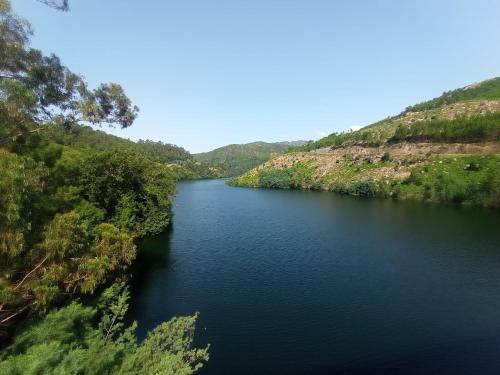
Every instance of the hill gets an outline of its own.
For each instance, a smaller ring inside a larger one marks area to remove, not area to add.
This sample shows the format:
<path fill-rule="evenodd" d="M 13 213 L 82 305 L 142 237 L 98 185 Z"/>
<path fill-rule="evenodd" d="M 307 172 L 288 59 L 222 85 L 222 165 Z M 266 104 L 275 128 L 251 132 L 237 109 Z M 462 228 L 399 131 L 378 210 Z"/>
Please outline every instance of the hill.
<path fill-rule="evenodd" d="M 293 142 L 280 142 L 274 143 L 256 142 L 245 144 L 232 144 L 218 148 L 209 152 L 194 154 L 194 158 L 200 162 L 220 168 L 223 172 L 224 177 L 238 176 L 251 169 L 265 162 L 274 156 L 283 153 L 291 147 L 299 146 L 308 143 L 304 141 L 295 141 Z"/>
<path fill-rule="evenodd" d="M 139 153 L 147 157 L 150 161 L 166 164 L 174 171 L 178 179 L 189 179 L 212 178 L 220 177 L 221 173 L 217 168 L 196 161 L 188 151 L 181 147 L 172 144 L 147 140 L 140 140 L 136 142 L 109 134 L 103 131 L 94 129 L 89 126 L 75 125 L 68 129 L 65 129 L 59 126 L 50 126 L 38 135 L 45 141 L 80 149 L 90 149 L 99 151 L 103 151 L 115 149 L 128 149 Z"/>
<path fill-rule="evenodd" d="M 375 196 L 489 206 L 500 206 L 500 77 L 444 93 L 439 97 L 407 108 L 400 114 L 375 123 L 353 132 L 334 133 L 315 142 L 288 150 L 286 154 L 274 158 L 231 182 L 235 186 L 329 190 L 344 194 L 363 196 Z"/>

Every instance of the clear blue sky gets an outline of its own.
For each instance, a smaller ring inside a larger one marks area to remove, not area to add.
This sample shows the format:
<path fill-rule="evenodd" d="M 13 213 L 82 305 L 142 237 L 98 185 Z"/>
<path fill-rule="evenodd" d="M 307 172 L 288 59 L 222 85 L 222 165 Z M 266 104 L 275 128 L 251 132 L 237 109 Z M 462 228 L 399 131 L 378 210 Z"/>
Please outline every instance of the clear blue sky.
<path fill-rule="evenodd" d="M 131 98 L 141 109 L 140 116 L 130 130 L 111 130 L 114 134 L 133 139 L 146 138 L 179 144 L 192 152 L 206 151 L 229 143 L 244 143 L 258 140 L 271 141 L 314 139 L 329 133 L 348 129 L 354 125 L 365 125 L 399 112 L 406 106 L 438 95 L 443 91 L 500 75 L 500 1 L 496 0 L 256 0 L 150 0 L 146 1 L 102 0 L 70 0 L 71 12 L 57 12 L 33 0 L 13 0 L 13 7 L 32 22 L 35 32 L 32 45 L 46 52 L 55 52 L 70 69 L 84 75 L 91 84 L 113 81 L 122 84 Z"/>

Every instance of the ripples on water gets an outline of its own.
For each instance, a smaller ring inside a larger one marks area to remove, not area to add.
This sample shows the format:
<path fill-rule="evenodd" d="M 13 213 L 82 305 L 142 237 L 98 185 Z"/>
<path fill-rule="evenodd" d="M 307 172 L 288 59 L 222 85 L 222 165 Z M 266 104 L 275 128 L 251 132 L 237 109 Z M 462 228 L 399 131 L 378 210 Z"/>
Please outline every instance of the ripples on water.
<path fill-rule="evenodd" d="M 500 374 L 500 220 L 498 211 L 429 204 L 345 197 L 329 193 L 230 188 L 220 180 L 180 182 L 174 205 L 174 224 L 167 233 L 142 243 L 142 252 L 135 273 L 132 318 L 139 320 L 141 334 L 174 315 L 200 313 L 197 341 L 199 345 L 211 344 L 211 358 L 201 374 L 321 374 L 327 373 L 356 374 L 437 374 Z"/>

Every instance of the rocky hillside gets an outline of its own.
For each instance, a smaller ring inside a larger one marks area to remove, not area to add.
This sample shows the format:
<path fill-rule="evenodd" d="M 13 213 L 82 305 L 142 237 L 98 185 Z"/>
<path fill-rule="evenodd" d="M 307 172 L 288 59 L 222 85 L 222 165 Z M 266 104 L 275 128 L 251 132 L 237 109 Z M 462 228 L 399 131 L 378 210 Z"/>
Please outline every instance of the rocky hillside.
<path fill-rule="evenodd" d="M 256 142 L 245 144 L 233 144 L 218 148 L 209 152 L 204 153 L 194 154 L 194 158 L 200 162 L 217 168 L 223 171 L 223 176 L 226 177 L 238 176 L 267 161 L 273 157 L 282 154 L 290 148 L 305 145 L 307 141 L 294 141 L 292 142 L 280 142 L 274 143 Z"/>
<path fill-rule="evenodd" d="M 235 186 L 329 190 L 345 194 L 449 202 L 488 206 L 500 206 L 500 77 L 448 92 L 437 98 L 408 108 L 398 115 L 365 127 L 357 131 L 330 135 L 316 142 L 292 149 L 285 154 L 272 159 L 231 182 Z"/>

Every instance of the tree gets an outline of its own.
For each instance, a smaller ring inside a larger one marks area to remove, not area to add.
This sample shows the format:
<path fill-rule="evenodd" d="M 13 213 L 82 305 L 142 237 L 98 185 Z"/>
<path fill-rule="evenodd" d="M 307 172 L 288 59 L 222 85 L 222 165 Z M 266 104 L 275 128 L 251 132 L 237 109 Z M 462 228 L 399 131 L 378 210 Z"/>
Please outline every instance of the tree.
<path fill-rule="evenodd" d="M 194 327 L 198 315 L 174 318 L 153 330 L 142 343 L 138 343 L 135 335 L 136 323 L 126 327 L 124 317 L 128 308 L 129 290 L 122 281 L 103 291 L 96 308 L 85 306 L 80 303 L 74 302 L 67 306 L 51 312 L 41 320 L 33 321 L 24 328 L 9 347 L 0 356 L 0 373 L 8 375 L 42 374 L 157 374 L 161 375 L 184 374 L 189 375 L 199 370 L 208 359 L 208 348 L 193 348 Z"/>
<path fill-rule="evenodd" d="M 169 224 L 170 204 L 169 196 L 174 193 L 175 189 L 172 171 L 163 165 L 151 162 L 139 153 L 126 149 L 121 149 L 96 154 L 86 160 L 82 168 L 80 185 L 85 187 L 84 197 L 90 202 L 104 210 L 107 219 L 113 221 L 118 227 L 143 235 L 160 233 Z"/>
<path fill-rule="evenodd" d="M 174 171 L 162 163 L 179 158 L 191 162 L 191 155 L 179 147 L 151 142 L 136 143 L 116 139 L 77 125 L 80 120 L 96 124 L 106 123 L 126 127 L 132 124 L 138 112 L 118 84 L 106 84 L 90 91 L 84 80 L 64 67 L 55 55 L 47 56 L 29 46 L 30 24 L 13 13 L 7 0 L 0 1 L 0 339 L 4 339 L 13 324 L 27 317 L 29 321 L 14 339 L 13 344 L 0 354 L 0 374 L 136 374 L 140 373 L 175 374 L 192 374 L 208 359 L 207 349 L 193 349 L 194 326 L 197 316 L 176 318 L 158 327 L 139 345 L 135 336 L 135 323 L 127 327 L 124 318 L 128 307 L 129 293 L 124 283 L 119 283 L 104 292 L 95 309 L 74 301 L 82 295 L 94 294 L 104 283 L 120 277 L 136 256 L 136 238 L 158 233 L 169 225 L 171 214 L 170 196 L 174 193 Z M 56 8 L 67 7 L 67 1 L 40 0 Z M 88 136 L 73 143 L 69 133 L 79 135 L 78 129 Z"/>
<path fill-rule="evenodd" d="M 58 10 L 64 11 L 68 11 L 69 9 L 69 0 L 63 0 L 57 1 L 59 0 L 37 0 L 40 2 Z"/>
<path fill-rule="evenodd" d="M 138 107 L 133 105 L 121 86 L 115 83 L 102 84 L 95 89 L 90 89 L 83 78 L 62 65 L 58 57 L 54 55 L 44 56 L 41 51 L 28 47 L 32 32 L 29 22 L 14 14 L 8 0 L 0 0 L 0 109 L 2 113 L 0 120 L 7 129 L 0 140 L 4 144 L 30 133 L 40 131 L 44 125 L 52 123 L 68 127 L 82 121 L 94 124 L 118 125 L 123 128 L 132 125 L 139 111 Z M 63 9 L 67 8 L 67 1 L 58 2 L 50 0 L 42 2 Z"/>

